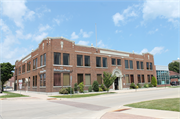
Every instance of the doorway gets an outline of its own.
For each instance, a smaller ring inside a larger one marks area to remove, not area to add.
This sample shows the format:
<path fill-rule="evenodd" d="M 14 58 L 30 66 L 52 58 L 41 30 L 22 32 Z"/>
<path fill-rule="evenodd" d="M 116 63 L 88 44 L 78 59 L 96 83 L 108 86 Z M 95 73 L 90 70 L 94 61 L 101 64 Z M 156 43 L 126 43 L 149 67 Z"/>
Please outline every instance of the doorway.
<path fill-rule="evenodd" d="M 119 90 L 118 86 L 119 84 L 118 85 L 119 81 L 118 83 L 118 77 L 117 77 L 114 82 L 114 84 L 115 90 Z"/>

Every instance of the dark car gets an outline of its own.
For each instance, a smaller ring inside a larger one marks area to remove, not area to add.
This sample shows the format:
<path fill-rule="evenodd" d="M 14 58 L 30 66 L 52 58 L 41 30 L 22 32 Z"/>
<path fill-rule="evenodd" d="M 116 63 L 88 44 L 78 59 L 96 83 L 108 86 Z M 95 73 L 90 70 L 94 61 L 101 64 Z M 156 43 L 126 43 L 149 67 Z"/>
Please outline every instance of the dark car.
<path fill-rule="evenodd" d="M 177 85 L 175 81 L 174 81 L 170 83 L 172 86 L 176 86 Z"/>

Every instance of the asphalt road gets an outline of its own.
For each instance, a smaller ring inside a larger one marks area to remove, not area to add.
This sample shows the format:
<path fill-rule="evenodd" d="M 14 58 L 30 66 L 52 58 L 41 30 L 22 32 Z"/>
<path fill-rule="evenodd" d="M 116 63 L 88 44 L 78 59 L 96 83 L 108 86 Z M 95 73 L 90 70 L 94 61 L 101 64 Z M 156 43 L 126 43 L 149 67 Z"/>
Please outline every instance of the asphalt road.
<path fill-rule="evenodd" d="M 50 101 L 46 100 L 0 100 L 0 118 L 5 119 L 92 119 L 99 118 L 106 112 L 114 110 L 119 108 L 123 105 L 131 103 L 143 101 L 148 100 L 166 98 L 176 97 L 180 97 L 180 88 L 168 88 L 166 89 L 149 91 L 135 92 L 129 93 L 113 94 L 97 96 L 93 97 L 81 98 L 77 99 L 59 100 L 54 100 Z"/>

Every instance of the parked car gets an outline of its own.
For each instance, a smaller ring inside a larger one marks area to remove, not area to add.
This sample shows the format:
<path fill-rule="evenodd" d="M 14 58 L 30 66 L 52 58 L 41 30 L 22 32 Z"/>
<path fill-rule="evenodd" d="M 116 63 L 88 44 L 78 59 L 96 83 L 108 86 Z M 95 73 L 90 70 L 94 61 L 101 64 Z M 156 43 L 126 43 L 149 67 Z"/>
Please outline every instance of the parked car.
<path fill-rule="evenodd" d="M 177 85 L 175 81 L 173 81 L 170 83 L 172 86 L 176 86 Z"/>

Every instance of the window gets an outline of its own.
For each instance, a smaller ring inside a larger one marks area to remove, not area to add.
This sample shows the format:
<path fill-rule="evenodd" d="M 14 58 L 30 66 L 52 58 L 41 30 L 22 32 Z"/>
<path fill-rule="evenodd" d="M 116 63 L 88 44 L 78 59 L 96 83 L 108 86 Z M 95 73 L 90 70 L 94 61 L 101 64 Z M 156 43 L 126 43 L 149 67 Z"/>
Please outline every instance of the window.
<path fill-rule="evenodd" d="M 129 60 L 130 65 L 130 69 L 133 69 L 133 61 L 131 60 Z"/>
<path fill-rule="evenodd" d="M 46 54 L 47 53 L 43 54 L 43 58 L 44 62 L 43 60 L 43 65 L 46 65 Z"/>
<path fill-rule="evenodd" d="M 78 79 L 77 82 L 79 85 L 82 81 L 83 83 L 83 74 L 77 74 Z"/>
<path fill-rule="evenodd" d="M 54 73 L 54 86 L 61 86 L 61 74 L 59 73 Z"/>
<path fill-rule="evenodd" d="M 98 85 L 102 84 L 102 81 L 101 74 L 97 74 L 97 82 L 100 84 Z"/>
<path fill-rule="evenodd" d="M 28 62 L 27 65 L 27 71 L 30 71 L 31 69 L 31 62 Z"/>
<path fill-rule="evenodd" d="M 145 83 L 144 76 L 144 75 L 141 76 L 142 82 L 143 83 Z"/>
<path fill-rule="evenodd" d="M 43 55 L 41 55 L 40 58 L 40 66 L 44 65 L 43 64 Z"/>
<path fill-rule="evenodd" d="M 152 82 L 150 80 L 150 75 L 147 75 L 148 79 L 148 82 Z"/>
<path fill-rule="evenodd" d="M 112 65 L 116 65 L 116 59 L 112 58 Z"/>
<path fill-rule="evenodd" d="M 33 69 L 36 69 L 37 67 L 37 58 L 33 60 Z"/>
<path fill-rule="evenodd" d="M 83 56 L 81 55 L 77 55 L 77 66 L 83 66 Z"/>
<path fill-rule="evenodd" d="M 117 59 L 117 65 L 121 65 L 121 59 Z"/>
<path fill-rule="evenodd" d="M 139 67 L 139 61 L 136 61 L 137 65 L 137 69 L 141 69 Z"/>
<path fill-rule="evenodd" d="M 28 87 L 30 87 L 30 76 L 28 79 Z"/>
<path fill-rule="evenodd" d="M 84 58 L 85 62 L 85 66 L 90 66 L 90 56 L 85 56 Z"/>
<path fill-rule="evenodd" d="M 101 67 L 101 57 L 96 57 L 96 67 Z"/>
<path fill-rule="evenodd" d="M 129 78 L 129 74 L 126 74 L 126 78 L 124 79 L 126 79 L 126 83 L 130 83 Z"/>
<path fill-rule="evenodd" d="M 107 67 L 107 58 L 103 57 L 103 67 Z"/>
<path fill-rule="evenodd" d="M 69 54 L 65 53 L 63 53 L 63 65 L 69 65 Z"/>
<path fill-rule="evenodd" d="M 25 85 L 25 78 L 22 78 L 22 87 L 26 86 Z"/>
<path fill-rule="evenodd" d="M 33 87 L 37 86 L 37 75 L 35 76 L 33 76 Z"/>
<path fill-rule="evenodd" d="M 144 69 L 143 62 L 141 62 L 141 69 Z"/>
<path fill-rule="evenodd" d="M 141 83 L 141 80 L 140 75 L 137 75 L 138 81 L 138 83 Z"/>
<path fill-rule="evenodd" d="M 40 86 L 46 86 L 46 74 L 40 74 Z"/>
<path fill-rule="evenodd" d="M 19 67 L 19 74 L 21 74 L 21 67 Z"/>
<path fill-rule="evenodd" d="M 64 73 L 63 76 L 63 86 L 70 86 L 70 74 L 68 73 Z"/>
<path fill-rule="evenodd" d="M 54 52 L 54 64 L 60 65 L 61 63 L 61 53 Z"/>
<path fill-rule="evenodd" d="M 132 75 L 130 75 L 130 80 L 131 82 L 129 83 L 134 83 L 134 76 Z"/>
<path fill-rule="evenodd" d="M 149 69 L 149 62 L 146 62 L 146 65 L 148 71 Z"/>
<path fill-rule="evenodd" d="M 152 63 L 150 63 L 150 70 L 152 70 Z"/>
<path fill-rule="evenodd" d="M 85 74 L 85 85 L 91 85 L 91 75 L 89 74 Z"/>
<path fill-rule="evenodd" d="M 129 68 L 128 61 L 129 60 L 125 60 L 125 68 Z"/>
<path fill-rule="evenodd" d="M 26 72 L 25 71 L 25 63 L 22 67 L 22 73 Z"/>

